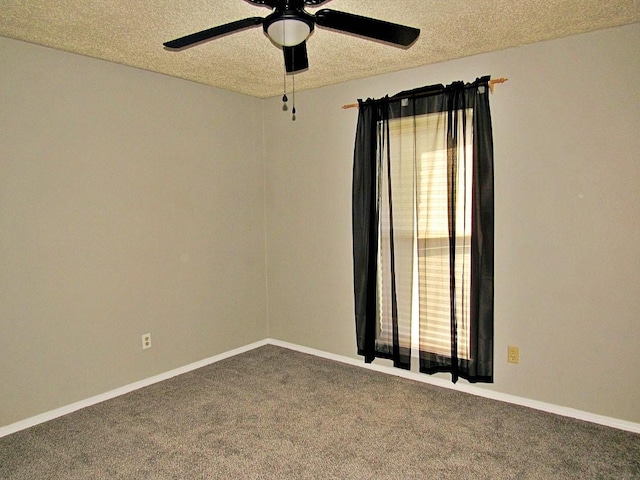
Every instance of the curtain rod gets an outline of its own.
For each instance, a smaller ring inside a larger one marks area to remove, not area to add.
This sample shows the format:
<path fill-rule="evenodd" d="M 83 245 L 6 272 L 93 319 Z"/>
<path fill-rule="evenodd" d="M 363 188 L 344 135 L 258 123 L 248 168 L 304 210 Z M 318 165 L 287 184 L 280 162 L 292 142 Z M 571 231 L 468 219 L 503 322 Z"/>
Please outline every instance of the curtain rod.
<path fill-rule="evenodd" d="M 494 85 L 497 84 L 505 83 L 508 79 L 503 77 L 495 79 L 491 79 L 489 82 L 489 88 L 491 93 L 495 92 L 494 91 Z M 353 104 L 346 104 L 341 107 L 343 109 L 358 108 L 360 104 L 356 103 L 351 103 Z"/>

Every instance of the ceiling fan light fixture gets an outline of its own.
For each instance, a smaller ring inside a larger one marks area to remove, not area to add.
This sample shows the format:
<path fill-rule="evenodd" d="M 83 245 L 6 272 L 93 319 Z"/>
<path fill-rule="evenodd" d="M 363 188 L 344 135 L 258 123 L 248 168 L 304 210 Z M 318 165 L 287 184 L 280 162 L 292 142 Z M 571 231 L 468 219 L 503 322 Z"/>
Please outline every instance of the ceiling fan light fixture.
<path fill-rule="evenodd" d="M 295 18 L 283 17 L 269 24 L 266 28 L 267 33 L 271 40 L 280 46 L 287 47 L 292 47 L 300 44 L 306 40 L 310 34 L 313 26 L 298 17 Z"/>

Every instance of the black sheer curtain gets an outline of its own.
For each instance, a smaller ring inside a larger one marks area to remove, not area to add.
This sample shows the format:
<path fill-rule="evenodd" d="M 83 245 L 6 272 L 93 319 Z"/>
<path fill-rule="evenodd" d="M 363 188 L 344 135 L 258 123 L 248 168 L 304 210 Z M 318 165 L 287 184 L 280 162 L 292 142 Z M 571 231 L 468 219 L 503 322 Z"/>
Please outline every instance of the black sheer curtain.
<path fill-rule="evenodd" d="M 488 76 L 469 84 L 457 82 L 448 86 L 434 85 L 375 100 L 359 101 L 359 114 L 354 153 L 352 206 L 355 314 L 358 353 L 369 363 L 376 358 L 392 359 L 396 367 L 409 369 L 413 347 L 419 350 L 420 371 L 425 373 L 450 372 L 455 383 L 459 376 L 473 382 L 493 382 L 493 153 Z M 444 309 L 438 304 L 441 293 L 433 293 L 432 284 L 441 277 L 446 277 L 447 301 Z M 419 342 L 411 335 L 417 302 L 419 306 Z M 434 211 L 439 200 L 428 195 L 438 195 L 439 184 L 442 188 L 441 211 Z M 414 302 L 416 290 L 420 301 Z"/>

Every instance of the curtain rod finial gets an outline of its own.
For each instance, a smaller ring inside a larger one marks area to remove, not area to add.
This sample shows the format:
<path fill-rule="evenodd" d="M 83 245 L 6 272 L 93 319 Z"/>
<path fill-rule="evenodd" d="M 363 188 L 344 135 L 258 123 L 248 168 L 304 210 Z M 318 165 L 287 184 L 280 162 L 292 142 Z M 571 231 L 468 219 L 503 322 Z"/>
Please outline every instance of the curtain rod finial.
<path fill-rule="evenodd" d="M 504 83 L 509 79 L 502 77 L 501 78 L 493 79 L 490 80 L 489 83 L 490 92 L 493 94 L 494 92 L 494 85 L 500 83 Z"/>

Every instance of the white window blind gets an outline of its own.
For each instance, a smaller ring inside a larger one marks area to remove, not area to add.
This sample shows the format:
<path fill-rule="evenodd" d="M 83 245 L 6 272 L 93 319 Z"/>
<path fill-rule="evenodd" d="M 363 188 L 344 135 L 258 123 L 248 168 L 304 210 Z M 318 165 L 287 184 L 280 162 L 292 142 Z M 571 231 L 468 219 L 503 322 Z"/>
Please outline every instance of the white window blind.
<path fill-rule="evenodd" d="M 451 356 L 451 320 L 450 259 L 448 201 L 448 153 L 452 159 L 457 157 L 455 172 L 455 188 L 457 195 L 455 214 L 456 229 L 455 242 L 455 307 L 458 320 L 458 357 L 468 359 L 470 274 L 472 143 L 471 129 L 467 129 L 467 137 L 455 153 L 447 151 L 446 114 L 437 113 L 390 120 L 389 125 L 391 178 L 383 171 L 381 186 L 381 210 L 379 256 L 379 327 L 378 342 L 392 346 L 390 268 L 390 216 L 387 189 L 391 181 L 398 306 L 399 344 L 407 348 L 413 344 L 413 348 L 445 356 Z M 465 111 L 470 126 L 472 110 Z"/>

